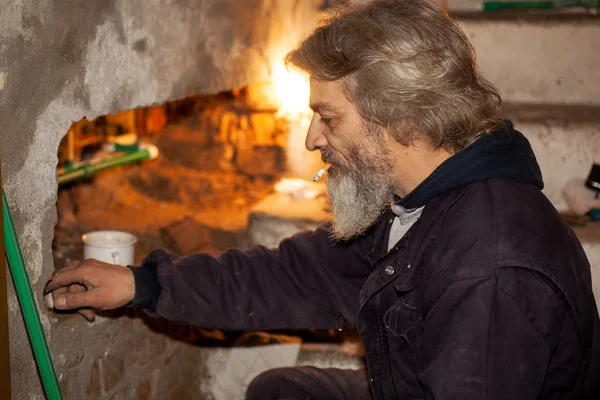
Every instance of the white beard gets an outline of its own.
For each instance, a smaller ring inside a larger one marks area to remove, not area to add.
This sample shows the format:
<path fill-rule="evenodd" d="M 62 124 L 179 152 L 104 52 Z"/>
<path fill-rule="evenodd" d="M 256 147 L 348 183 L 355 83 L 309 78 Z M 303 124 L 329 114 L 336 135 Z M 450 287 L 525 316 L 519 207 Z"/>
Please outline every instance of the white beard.
<path fill-rule="evenodd" d="M 378 221 L 384 211 L 391 203 L 393 199 L 393 176 L 391 156 L 382 139 L 381 129 L 378 125 L 365 123 L 361 133 L 365 139 L 363 143 L 350 145 L 347 149 L 345 162 L 341 163 L 336 162 L 335 154 L 326 148 L 322 150 L 322 157 L 324 161 L 333 163 L 328 173 L 327 186 L 329 197 L 331 203 L 333 220 L 330 235 L 335 240 L 347 240 L 355 238 L 361 235 Z"/>
<path fill-rule="evenodd" d="M 384 176 L 367 176 L 364 184 L 360 183 L 348 174 L 343 174 L 327 181 L 327 187 L 332 208 L 333 221 L 330 234 L 334 240 L 347 240 L 358 237 L 379 220 L 386 207 L 390 204 L 393 197 L 393 191 L 387 181 L 390 177 Z"/>

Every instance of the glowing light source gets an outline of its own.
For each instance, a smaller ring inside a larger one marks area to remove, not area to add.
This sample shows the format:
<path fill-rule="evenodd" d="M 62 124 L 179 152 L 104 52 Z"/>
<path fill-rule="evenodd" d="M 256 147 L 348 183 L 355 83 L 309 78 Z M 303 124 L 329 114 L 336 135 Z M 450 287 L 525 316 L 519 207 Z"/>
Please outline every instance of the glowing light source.
<path fill-rule="evenodd" d="M 277 115 L 289 125 L 289 134 L 287 135 L 286 154 L 287 173 L 291 176 L 307 180 L 312 180 L 315 171 L 322 166 L 320 152 L 308 152 L 305 147 L 305 139 L 313 114 L 309 107 L 310 89 L 309 76 L 301 71 L 294 69 L 287 69 L 282 61 L 274 62 L 271 78 L 272 90 L 268 95 L 278 109 Z M 282 60 L 282 57 L 275 57 L 276 60 Z"/>
<path fill-rule="evenodd" d="M 281 104 L 279 112 L 283 114 L 291 114 L 289 113 L 301 114 L 309 112 L 308 106 L 309 102 L 310 90 L 308 77 L 304 75 L 299 71 L 295 70 L 289 70 L 282 64 L 277 66 L 274 70 L 273 76 L 275 85 L 275 93 L 278 100 Z"/>

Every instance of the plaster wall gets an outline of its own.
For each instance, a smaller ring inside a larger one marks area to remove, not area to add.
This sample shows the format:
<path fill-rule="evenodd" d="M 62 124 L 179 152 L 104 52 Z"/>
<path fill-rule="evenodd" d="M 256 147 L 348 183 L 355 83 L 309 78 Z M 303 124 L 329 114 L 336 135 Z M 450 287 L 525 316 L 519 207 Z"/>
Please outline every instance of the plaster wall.
<path fill-rule="evenodd" d="M 92 327 L 78 319 L 62 324 L 39 303 L 45 282 L 53 269 L 51 246 L 56 215 L 56 172 L 58 144 L 73 121 L 178 99 L 192 93 L 214 93 L 239 87 L 268 78 L 273 59 L 281 56 L 317 22 L 322 0 L 286 1 L 260 0 L 101 0 L 86 2 L 71 0 L 42 0 L 38 1 L 0 0 L 0 148 L 3 182 L 23 251 L 29 275 L 61 382 L 71 398 L 107 396 L 125 390 L 138 390 L 138 378 L 131 376 L 129 386 L 107 385 L 111 354 L 117 366 L 129 350 L 125 341 L 113 341 L 111 350 L 104 341 L 120 322 L 111 320 Z M 14 399 L 42 398 L 42 392 L 18 304 L 9 281 L 10 329 Z M 145 336 L 142 325 L 137 332 Z"/>

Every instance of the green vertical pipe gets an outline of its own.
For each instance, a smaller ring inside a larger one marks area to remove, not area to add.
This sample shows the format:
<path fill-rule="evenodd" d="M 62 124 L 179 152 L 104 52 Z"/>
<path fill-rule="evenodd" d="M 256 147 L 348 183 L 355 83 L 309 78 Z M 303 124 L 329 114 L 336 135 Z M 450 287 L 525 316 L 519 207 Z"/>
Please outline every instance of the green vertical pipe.
<path fill-rule="evenodd" d="M 7 291 L 8 285 L 6 265 L 4 257 L 0 257 L 0 399 L 5 400 L 11 400 L 11 388 L 10 353 L 9 332 L 8 292 Z M 4 242 L 3 230 L 0 230 L 0 242 Z M 0 175 L 0 190 L 2 180 Z M 0 225 L 2 225 L 2 221 L 0 218 Z"/>
<path fill-rule="evenodd" d="M 58 176 L 58 184 L 60 185 L 79 179 L 84 179 L 94 174 L 103 170 L 133 162 L 139 161 L 150 157 L 150 153 L 146 148 L 123 155 L 114 157 L 91 164 L 82 166 L 66 172 Z"/>
<path fill-rule="evenodd" d="M 2 190 L 2 205 L 4 230 L 5 248 L 6 255 L 20 305 L 24 318 L 26 327 L 33 350 L 34 355 L 41 378 L 45 393 L 48 400 L 61 400 L 62 396 L 44 333 L 25 266 L 24 260 L 18 240 L 8 204 L 4 190 Z"/>

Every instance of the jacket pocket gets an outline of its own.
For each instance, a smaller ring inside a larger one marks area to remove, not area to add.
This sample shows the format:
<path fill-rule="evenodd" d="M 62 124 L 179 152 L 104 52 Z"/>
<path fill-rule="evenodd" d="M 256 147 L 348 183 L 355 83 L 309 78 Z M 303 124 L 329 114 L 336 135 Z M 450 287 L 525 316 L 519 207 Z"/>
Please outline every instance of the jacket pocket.
<path fill-rule="evenodd" d="M 410 304 L 404 297 L 397 300 L 393 306 L 385 312 L 383 319 L 388 343 L 391 375 L 395 392 L 396 398 L 419 399 L 424 398 L 424 394 L 418 382 L 416 374 L 419 350 L 423 332 L 423 325 L 419 315 L 418 309 Z"/>

